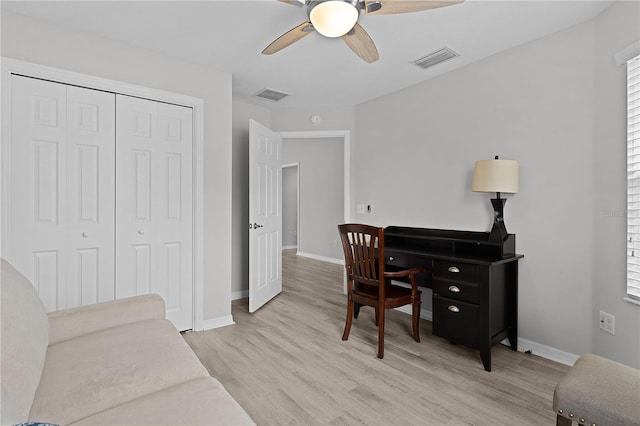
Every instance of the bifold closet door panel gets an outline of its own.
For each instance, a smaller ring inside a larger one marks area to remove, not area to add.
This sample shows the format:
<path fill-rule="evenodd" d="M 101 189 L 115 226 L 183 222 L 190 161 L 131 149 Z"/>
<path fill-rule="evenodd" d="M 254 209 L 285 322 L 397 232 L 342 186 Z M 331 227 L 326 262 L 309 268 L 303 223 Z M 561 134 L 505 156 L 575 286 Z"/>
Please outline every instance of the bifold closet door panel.
<path fill-rule="evenodd" d="M 117 124 L 116 171 L 116 298 L 152 293 L 159 293 L 167 304 L 167 317 L 181 330 L 192 328 L 193 303 L 192 166 L 192 109 L 123 95 L 116 95 Z"/>
<path fill-rule="evenodd" d="M 58 310 L 114 299 L 114 200 L 115 178 L 114 154 L 115 150 L 115 94 L 13 75 L 11 86 L 11 113 L 9 229 L 4 230 L 10 241 L 8 259 L 34 283 L 48 311 Z"/>

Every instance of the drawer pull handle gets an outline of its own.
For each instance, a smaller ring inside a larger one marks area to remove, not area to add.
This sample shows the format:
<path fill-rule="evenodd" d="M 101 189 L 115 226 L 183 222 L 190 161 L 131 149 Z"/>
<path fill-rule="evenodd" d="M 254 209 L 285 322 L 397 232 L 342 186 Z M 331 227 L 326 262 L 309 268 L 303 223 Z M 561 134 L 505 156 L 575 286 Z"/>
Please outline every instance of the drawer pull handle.
<path fill-rule="evenodd" d="M 459 312 L 459 308 L 458 307 L 454 305 L 450 305 L 448 308 L 448 310 L 454 313 L 458 313 Z"/>
<path fill-rule="evenodd" d="M 455 293 L 460 293 L 461 291 L 459 287 L 453 285 L 448 287 L 449 291 Z"/>
<path fill-rule="evenodd" d="M 389 256 L 389 261 L 393 261 L 396 259 L 392 256 Z"/>
<path fill-rule="evenodd" d="M 458 273 L 460 272 L 459 268 L 455 267 L 456 266 L 452 266 L 448 268 L 448 271 L 452 273 Z"/>

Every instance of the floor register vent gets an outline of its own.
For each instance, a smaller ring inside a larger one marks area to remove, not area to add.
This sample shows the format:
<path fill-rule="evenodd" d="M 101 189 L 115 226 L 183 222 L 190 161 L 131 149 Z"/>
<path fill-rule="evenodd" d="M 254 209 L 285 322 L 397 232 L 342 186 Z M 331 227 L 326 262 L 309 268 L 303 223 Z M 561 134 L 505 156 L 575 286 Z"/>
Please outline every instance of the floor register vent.
<path fill-rule="evenodd" d="M 423 69 L 426 69 L 450 59 L 459 56 L 459 54 L 447 47 L 438 50 L 418 59 L 410 62 Z"/>
<path fill-rule="evenodd" d="M 272 89 L 265 88 L 252 96 L 262 99 L 276 102 L 290 95 L 286 93 L 282 92 Z"/>

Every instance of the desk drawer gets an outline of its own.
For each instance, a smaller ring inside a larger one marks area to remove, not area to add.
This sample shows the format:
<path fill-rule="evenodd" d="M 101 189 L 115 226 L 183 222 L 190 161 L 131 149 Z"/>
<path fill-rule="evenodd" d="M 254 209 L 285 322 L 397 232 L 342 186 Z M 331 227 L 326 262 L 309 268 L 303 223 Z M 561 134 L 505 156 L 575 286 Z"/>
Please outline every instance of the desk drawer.
<path fill-rule="evenodd" d="M 423 256 L 410 254 L 401 252 L 396 252 L 392 250 L 388 250 L 385 252 L 386 260 L 386 264 L 392 266 L 403 269 L 408 269 L 413 268 L 420 267 L 431 268 L 431 259 L 427 258 Z"/>
<path fill-rule="evenodd" d="M 428 257 L 400 252 L 396 252 L 392 250 L 388 250 L 385 252 L 386 262 L 386 271 L 396 271 L 414 268 L 422 268 L 431 269 L 432 260 Z M 431 273 L 423 273 L 415 276 L 417 285 L 423 287 L 432 288 Z M 404 282 L 409 283 L 408 277 L 403 278 L 393 279 Z"/>
<path fill-rule="evenodd" d="M 457 343 L 476 348 L 478 347 L 478 320 L 479 308 L 477 305 L 435 295 L 432 297 L 433 305 L 433 319 L 432 326 L 434 335 L 447 339 L 453 343 Z"/>
<path fill-rule="evenodd" d="M 457 281 L 461 281 L 474 283 L 478 281 L 478 265 L 454 261 L 434 260 L 433 273 L 434 277 L 442 278 Z"/>
<path fill-rule="evenodd" d="M 433 293 L 440 296 L 473 303 L 479 303 L 479 286 L 475 283 L 467 283 L 459 281 L 445 280 L 438 278 L 433 278 Z"/>

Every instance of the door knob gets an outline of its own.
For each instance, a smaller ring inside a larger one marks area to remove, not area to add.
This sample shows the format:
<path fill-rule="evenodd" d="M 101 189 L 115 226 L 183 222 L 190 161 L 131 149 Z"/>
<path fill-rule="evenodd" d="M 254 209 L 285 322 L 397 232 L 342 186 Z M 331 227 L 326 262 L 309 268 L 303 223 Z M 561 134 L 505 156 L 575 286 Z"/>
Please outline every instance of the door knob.
<path fill-rule="evenodd" d="M 256 223 L 253 224 L 255 230 L 256 229 L 264 227 L 262 226 L 264 225 L 260 225 Z"/>
<path fill-rule="evenodd" d="M 87 238 L 89 236 L 88 232 L 83 232 L 82 235 L 83 238 Z"/>
<path fill-rule="evenodd" d="M 143 235 L 144 233 L 144 231 L 140 229 L 141 230 L 139 230 L 136 232 L 140 235 Z"/>

